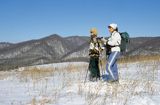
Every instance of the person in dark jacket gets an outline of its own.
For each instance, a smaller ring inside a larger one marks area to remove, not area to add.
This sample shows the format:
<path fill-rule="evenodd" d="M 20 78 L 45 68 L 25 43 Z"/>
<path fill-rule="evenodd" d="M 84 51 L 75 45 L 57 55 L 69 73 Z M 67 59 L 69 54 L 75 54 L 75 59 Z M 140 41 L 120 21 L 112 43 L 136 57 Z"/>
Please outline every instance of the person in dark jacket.
<path fill-rule="evenodd" d="M 103 48 L 101 43 L 100 43 L 98 38 L 97 37 L 97 33 L 98 35 L 97 30 L 98 29 L 92 28 L 90 31 L 91 36 L 89 50 L 90 61 L 89 62 L 89 72 L 90 70 L 89 79 L 90 81 L 94 81 L 98 79 L 100 79 L 100 75 L 99 64 L 99 58 L 101 51 L 105 48 Z"/>

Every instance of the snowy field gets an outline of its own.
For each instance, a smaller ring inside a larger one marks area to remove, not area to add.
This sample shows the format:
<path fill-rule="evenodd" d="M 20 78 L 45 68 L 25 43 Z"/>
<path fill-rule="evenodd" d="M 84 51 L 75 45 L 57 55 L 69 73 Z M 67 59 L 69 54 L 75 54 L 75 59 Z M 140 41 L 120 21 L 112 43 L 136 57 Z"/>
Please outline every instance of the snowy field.
<path fill-rule="evenodd" d="M 124 63 L 118 65 L 120 79 L 119 84 L 111 84 L 104 82 L 100 80 L 96 82 L 91 82 L 87 81 L 84 83 L 86 72 L 89 63 L 80 62 L 70 63 L 62 63 L 45 65 L 30 67 L 24 67 L 17 70 L 7 71 L 0 71 L 0 105 L 160 105 L 160 63 L 159 61 L 145 61 L 147 62 Z M 105 65 L 101 68 L 104 72 Z"/>

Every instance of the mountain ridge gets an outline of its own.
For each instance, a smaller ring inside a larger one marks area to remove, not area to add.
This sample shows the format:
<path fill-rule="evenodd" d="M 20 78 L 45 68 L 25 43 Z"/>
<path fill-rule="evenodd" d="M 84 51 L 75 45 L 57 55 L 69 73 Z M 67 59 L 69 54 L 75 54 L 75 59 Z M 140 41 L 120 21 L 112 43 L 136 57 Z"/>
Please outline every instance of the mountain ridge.
<path fill-rule="evenodd" d="M 0 42 L 0 70 L 6 70 L 14 68 L 16 68 L 24 66 L 29 66 L 42 64 L 59 62 L 70 61 L 88 61 L 89 57 L 88 54 L 89 42 L 90 38 L 85 36 L 78 36 L 60 37 L 62 36 L 55 34 L 54 34 L 38 39 L 34 40 L 30 40 L 18 43 Z M 128 51 L 126 54 L 127 56 L 138 55 L 144 55 L 159 54 L 160 50 L 160 37 L 137 37 L 135 38 L 131 38 L 131 42 L 128 46 Z"/>

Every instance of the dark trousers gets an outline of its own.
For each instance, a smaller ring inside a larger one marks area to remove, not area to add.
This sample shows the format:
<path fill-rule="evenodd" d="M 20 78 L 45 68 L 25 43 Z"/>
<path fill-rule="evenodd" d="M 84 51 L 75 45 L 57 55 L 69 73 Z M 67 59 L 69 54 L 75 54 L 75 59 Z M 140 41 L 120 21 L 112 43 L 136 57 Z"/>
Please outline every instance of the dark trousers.
<path fill-rule="evenodd" d="M 99 65 L 99 57 L 90 57 L 89 68 L 90 74 L 90 78 L 100 78 L 100 74 Z"/>

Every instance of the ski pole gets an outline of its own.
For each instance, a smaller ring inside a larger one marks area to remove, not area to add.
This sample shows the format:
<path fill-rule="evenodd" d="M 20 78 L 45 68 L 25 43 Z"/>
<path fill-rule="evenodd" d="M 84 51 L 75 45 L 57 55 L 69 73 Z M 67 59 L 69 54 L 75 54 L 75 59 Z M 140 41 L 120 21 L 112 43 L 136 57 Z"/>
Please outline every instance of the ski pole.
<path fill-rule="evenodd" d="M 85 79 L 84 84 L 85 84 L 87 77 L 89 69 L 89 66 L 88 69 L 87 68 Z"/>

